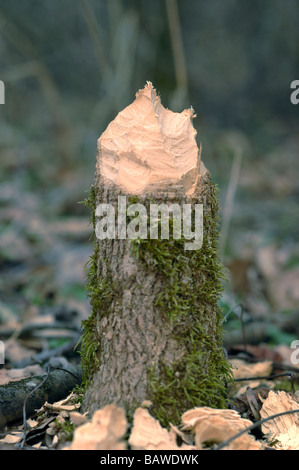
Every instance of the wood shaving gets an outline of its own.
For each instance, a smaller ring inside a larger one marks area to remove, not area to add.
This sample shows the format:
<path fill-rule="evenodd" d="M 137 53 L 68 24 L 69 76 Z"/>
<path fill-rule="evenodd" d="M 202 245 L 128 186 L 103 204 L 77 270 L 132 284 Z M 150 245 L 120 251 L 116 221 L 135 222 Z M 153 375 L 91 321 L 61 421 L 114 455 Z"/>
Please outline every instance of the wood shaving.
<path fill-rule="evenodd" d="M 124 410 L 114 405 L 107 405 L 104 409 L 98 410 L 94 413 L 91 421 L 76 428 L 74 432 L 74 438 L 70 446 L 65 447 L 64 450 L 126 450 L 126 444 L 122 440 L 127 429 L 127 425 Z"/>
<path fill-rule="evenodd" d="M 246 419 L 241 418 L 239 414 L 234 410 L 218 409 L 214 409 L 207 407 L 203 407 L 201 408 L 195 408 L 184 413 L 182 417 L 183 430 L 188 430 L 193 432 L 195 436 L 195 440 L 196 448 L 200 450 L 204 449 L 208 445 L 221 443 L 223 441 L 234 435 L 252 424 L 252 422 Z M 261 444 L 248 434 L 244 434 L 231 442 L 227 449 L 232 450 L 257 450 L 261 449 Z"/>
<path fill-rule="evenodd" d="M 266 435 L 269 440 L 274 442 L 277 441 L 276 447 L 284 450 L 299 450 L 299 413 L 295 414 L 289 414 L 274 418 L 268 421 L 262 425 L 262 430 Z M 299 409 L 299 402 L 289 394 L 283 391 L 273 392 L 275 391 L 270 391 L 268 397 L 264 402 L 260 412 L 261 416 L 263 419 L 274 414 L 291 410 Z"/>
<path fill-rule="evenodd" d="M 170 433 L 164 428 L 160 424 L 156 419 L 152 417 L 146 409 L 141 408 L 137 408 L 134 415 L 134 422 L 132 432 L 129 439 L 129 444 L 133 450 L 191 450 L 196 448 L 193 446 L 183 444 L 180 448 L 176 442 L 176 436 L 174 432 Z"/>

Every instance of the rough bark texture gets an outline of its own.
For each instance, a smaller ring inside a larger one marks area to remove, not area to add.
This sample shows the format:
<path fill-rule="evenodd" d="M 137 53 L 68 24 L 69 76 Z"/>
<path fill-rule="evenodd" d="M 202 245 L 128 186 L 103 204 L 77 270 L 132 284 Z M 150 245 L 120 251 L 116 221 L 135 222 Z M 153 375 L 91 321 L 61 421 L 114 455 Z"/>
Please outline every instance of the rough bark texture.
<path fill-rule="evenodd" d="M 141 195 L 127 192 L 102 175 L 99 166 L 89 202 L 92 208 L 94 225 L 96 221 L 94 213 L 97 204 L 107 202 L 117 207 L 118 196 L 125 194 L 129 202 L 138 202 L 148 206 L 152 200 L 156 203 L 203 204 L 204 220 L 204 240 L 201 250 L 185 251 L 183 240 L 124 240 L 116 239 L 95 240 L 95 252 L 90 262 L 88 283 L 93 311 L 91 317 L 85 322 L 82 349 L 82 365 L 84 370 L 86 387 L 84 406 L 90 413 L 110 403 L 123 406 L 130 417 L 135 409 L 145 400 L 153 402 L 152 413 L 163 422 L 177 422 L 184 411 L 195 406 L 224 406 L 225 392 L 225 381 L 230 373 L 222 351 L 221 328 L 221 316 L 217 303 L 221 289 L 221 269 L 217 256 L 217 233 L 218 207 L 216 189 L 206 168 L 201 164 L 199 169 L 200 154 L 198 160 L 197 174 L 193 173 L 192 195 L 187 195 L 185 178 L 172 182 L 165 179 L 147 185 Z M 98 167 L 101 161 L 101 147 L 99 146 Z"/>

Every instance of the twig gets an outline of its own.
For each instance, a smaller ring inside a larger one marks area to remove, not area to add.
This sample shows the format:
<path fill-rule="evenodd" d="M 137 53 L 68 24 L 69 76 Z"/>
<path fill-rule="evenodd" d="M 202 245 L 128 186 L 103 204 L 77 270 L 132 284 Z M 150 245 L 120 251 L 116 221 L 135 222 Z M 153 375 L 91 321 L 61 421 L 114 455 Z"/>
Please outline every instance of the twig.
<path fill-rule="evenodd" d="M 257 427 L 258 427 L 268 421 L 281 416 L 289 414 L 299 413 L 299 409 L 294 409 L 296 410 L 290 410 L 282 412 L 269 416 L 258 421 L 240 431 L 226 440 L 224 441 L 215 448 L 211 450 L 220 450 L 227 446 L 229 444 L 234 440 L 246 433 L 251 431 Z"/>
<path fill-rule="evenodd" d="M 67 369 L 60 367 L 55 367 L 55 369 L 63 371 L 69 373 L 71 375 L 79 382 L 81 381 L 81 379 L 78 375 Z"/>
<path fill-rule="evenodd" d="M 273 361 L 272 363 L 273 369 L 283 370 L 287 370 L 289 372 L 294 372 L 295 374 L 299 374 L 299 368 L 282 362 L 277 362 Z M 231 360 L 237 359 L 241 359 L 246 362 L 250 363 L 254 363 L 261 362 L 261 360 L 262 359 L 243 355 L 245 356 L 227 354 L 227 358 Z"/>
<path fill-rule="evenodd" d="M 26 413 L 26 407 L 28 398 L 37 390 L 47 381 L 52 367 L 48 366 L 47 374 L 45 376 L 43 380 L 28 393 L 24 401 L 23 408 L 23 425 L 24 429 L 22 438 L 21 439 L 18 443 L 18 447 L 23 447 L 25 443 L 27 434 L 28 432 L 28 427 Z"/>
<path fill-rule="evenodd" d="M 236 305 L 232 308 L 229 311 L 225 316 L 222 321 L 222 324 L 227 319 L 230 314 L 230 313 L 234 312 L 235 314 L 234 310 L 239 307 L 241 308 L 240 318 L 241 324 L 242 334 L 244 350 L 245 354 L 247 351 L 247 343 L 245 331 L 245 324 L 244 319 L 243 317 L 245 312 L 243 304 L 242 305 L 241 303 Z"/>
<path fill-rule="evenodd" d="M 30 430 L 30 428 L 28 431 L 28 426 L 26 412 L 26 406 L 28 398 L 37 390 L 48 380 L 51 369 L 56 369 L 61 370 L 70 374 L 79 382 L 80 382 L 80 378 L 75 374 L 69 370 L 63 368 L 57 367 L 53 368 L 50 364 L 48 367 L 47 373 L 42 381 L 29 392 L 26 397 L 24 401 L 23 408 L 23 425 L 24 429 L 22 438 L 21 439 L 16 445 L 18 447 L 24 448 L 23 447 L 26 441 L 27 435 Z"/>
<path fill-rule="evenodd" d="M 80 384 L 82 379 L 82 369 L 78 366 L 71 366 L 66 369 L 53 367 L 53 364 L 49 364 L 52 368 L 45 386 L 45 374 L 25 378 L 16 382 L 14 381 L 0 387 L 0 428 L 13 423 L 23 420 L 24 414 L 24 402 L 26 399 L 26 415 L 31 415 L 47 401 L 51 403 L 59 400 L 68 395 L 75 386 Z"/>
<path fill-rule="evenodd" d="M 0 331 L 1 337 L 7 338 L 10 340 L 14 340 L 23 338 L 28 336 L 32 337 L 35 331 L 42 330 L 66 330 L 70 332 L 70 335 L 74 335 L 81 332 L 80 327 L 75 326 L 71 326 L 65 322 L 57 322 L 50 323 L 38 323 L 40 324 L 29 323 L 22 325 L 17 330 L 11 327 L 3 328 L 2 327 Z"/>
<path fill-rule="evenodd" d="M 294 378 L 294 373 L 292 372 L 287 372 L 283 373 L 265 376 L 254 376 L 250 377 L 238 378 L 234 379 L 235 382 L 244 381 L 250 381 L 262 379 L 271 380 L 280 377 L 284 376 L 288 376 L 292 378 Z"/>
<path fill-rule="evenodd" d="M 103 41 L 101 36 L 99 27 L 96 20 L 96 16 L 92 5 L 89 0 L 80 0 L 80 2 L 88 30 L 90 36 L 94 46 L 94 50 L 100 72 L 107 88 L 108 91 L 109 87 L 109 77 L 111 77 L 111 70 L 107 55 L 104 49 L 103 45 Z"/>
<path fill-rule="evenodd" d="M 170 36 L 174 61 L 175 72 L 178 92 L 182 94 L 182 100 L 187 98 L 188 92 L 188 83 L 187 70 L 184 51 L 178 8 L 177 1 L 175 0 L 166 0 L 167 13 L 170 32 Z M 180 106 L 183 103 L 179 103 Z"/>
<path fill-rule="evenodd" d="M 233 208 L 235 196 L 239 178 L 243 154 L 242 149 L 239 145 L 236 145 L 235 148 L 234 156 L 229 183 L 226 196 L 224 209 L 223 216 L 223 220 L 221 230 L 220 244 L 219 248 L 222 260 L 223 259 L 227 241 L 229 230 L 230 225 L 233 213 Z"/>
<path fill-rule="evenodd" d="M 234 379 L 235 382 L 246 381 L 260 380 L 261 379 L 270 380 L 281 377 L 285 376 L 289 376 L 290 380 L 291 388 L 292 393 L 295 393 L 294 383 L 296 378 L 296 374 L 295 373 L 290 371 L 291 372 L 288 372 L 276 374 L 265 376 L 256 376 L 244 378 L 240 378 Z"/>
<path fill-rule="evenodd" d="M 60 150 L 65 159 L 67 159 L 71 153 L 69 149 L 70 144 L 69 133 L 69 125 L 63 108 L 61 105 L 62 101 L 60 97 L 60 93 L 51 73 L 49 69 L 41 59 L 38 49 L 25 32 L 15 22 L 5 15 L 2 9 L 0 9 L 0 21 L 4 21 L 5 27 L 1 31 L 6 38 L 11 41 L 17 50 L 30 61 L 31 67 L 34 65 L 35 70 L 34 74 L 39 82 L 40 88 L 45 98 L 54 123 L 55 123 L 60 130 L 60 132 L 55 131 L 55 135 Z"/>
<path fill-rule="evenodd" d="M 23 359 L 17 363 L 13 363 L 14 368 L 23 368 L 29 365 L 38 363 L 40 364 L 54 357 L 61 356 L 65 356 L 69 353 L 74 351 L 78 344 L 78 340 L 82 337 L 77 335 L 72 340 L 67 343 L 55 348 L 40 352 L 28 358 Z"/>

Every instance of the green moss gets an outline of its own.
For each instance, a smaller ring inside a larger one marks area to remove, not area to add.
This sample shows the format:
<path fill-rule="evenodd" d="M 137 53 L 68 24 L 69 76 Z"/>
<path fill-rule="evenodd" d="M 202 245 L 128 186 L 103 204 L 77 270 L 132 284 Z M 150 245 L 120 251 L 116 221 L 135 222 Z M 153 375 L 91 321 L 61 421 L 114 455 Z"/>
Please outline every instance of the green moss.
<path fill-rule="evenodd" d="M 217 186 L 211 183 L 213 189 L 207 203 L 207 212 L 204 216 L 204 237 L 202 249 L 185 252 L 184 247 L 185 240 L 163 240 L 139 239 L 131 241 L 133 255 L 147 264 L 149 268 L 155 270 L 164 278 L 165 291 L 155 300 L 163 315 L 171 319 L 177 341 L 182 344 L 182 348 L 186 351 L 183 360 L 169 368 L 162 364 L 157 364 L 149 371 L 150 385 L 150 399 L 153 403 L 152 412 L 164 426 L 170 421 L 178 423 L 183 412 L 193 407 L 206 406 L 221 408 L 226 407 L 226 382 L 231 380 L 231 372 L 222 348 L 222 312 L 218 305 L 220 296 L 223 289 L 222 281 L 225 277 L 224 269 L 218 258 L 218 207 Z M 211 312 L 215 313 L 211 319 Z"/>
<path fill-rule="evenodd" d="M 149 399 L 153 404 L 151 411 L 164 426 L 170 421 L 175 424 L 179 423 L 183 412 L 193 407 L 206 406 L 221 408 L 226 407 L 226 382 L 231 380 L 231 371 L 222 349 L 222 312 L 218 305 L 222 290 L 222 281 L 225 277 L 223 268 L 218 258 L 218 198 L 216 185 L 212 184 L 212 191 L 207 199 L 204 214 L 204 236 L 202 249 L 190 251 L 184 251 L 185 239 L 175 240 L 171 238 L 167 240 L 138 239 L 130 241 L 132 254 L 163 278 L 164 291 L 156 300 L 156 305 L 162 315 L 170 319 L 173 325 L 174 337 L 182 346 L 185 353 L 183 359 L 169 367 L 164 364 L 156 364 L 149 372 Z M 94 252 L 87 264 L 87 288 L 89 293 L 92 312 L 89 318 L 83 322 L 84 333 L 82 338 L 81 355 L 83 374 L 83 383 L 87 386 L 90 378 L 99 367 L 101 351 L 101 342 L 97 332 L 96 323 L 99 312 L 103 315 L 108 314 L 112 299 L 115 294 L 111 275 L 106 265 L 106 276 L 98 275 L 98 245 L 94 234 Z M 95 214 L 96 200 L 94 187 L 92 187 L 89 198 L 84 202 L 91 208 L 91 221 L 95 228 Z M 138 198 L 129 198 L 129 205 L 139 202 Z"/>
<path fill-rule="evenodd" d="M 62 424 L 57 418 L 55 421 L 57 431 L 59 432 L 59 440 L 60 444 L 61 444 L 68 441 L 72 441 L 73 439 L 75 427 L 69 420 L 65 420 Z"/>
<path fill-rule="evenodd" d="M 276 383 L 276 384 L 273 388 L 274 391 L 284 391 L 290 393 L 294 393 L 298 391 L 299 389 L 299 385 L 297 380 L 297 383 L 293 382 L 289 379 L 285 379 Z"/>

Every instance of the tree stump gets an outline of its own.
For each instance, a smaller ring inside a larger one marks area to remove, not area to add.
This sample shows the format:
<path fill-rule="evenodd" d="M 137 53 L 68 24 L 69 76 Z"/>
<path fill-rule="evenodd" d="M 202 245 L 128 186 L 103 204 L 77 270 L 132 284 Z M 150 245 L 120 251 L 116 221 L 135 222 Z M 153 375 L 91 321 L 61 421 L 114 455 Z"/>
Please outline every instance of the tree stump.
<path fill-rule="evenodd" d="M 194 115 L 192 108 L 176 114 L 164 107 L 149 81 L 144 89 L 138 92 L 134 102 L 117 115 L 99 139 L 95 180 L 87 203 L 91 206 L 95 235 L 95 249 L 89 263 L 88 286 L 93 314 L 83 324 L 84 331 L 81 350 L 85 387 L 84 408 L 91 413 L 110 403 L 122 406 L 130 419 L 135 409 L 146 399 L 152 403 L 151 413 L 163 423 L 178 423 L 183 412 L 197 406 L 225 407 L 226 385 L 230 372 L 222 347 L 221 312 L 217 306 L 222 287 L 222 267 L 218 259 L 218 208 L 217 189 L 201 160 L 195 137 L 196 133 L 192 123 Z"/>

